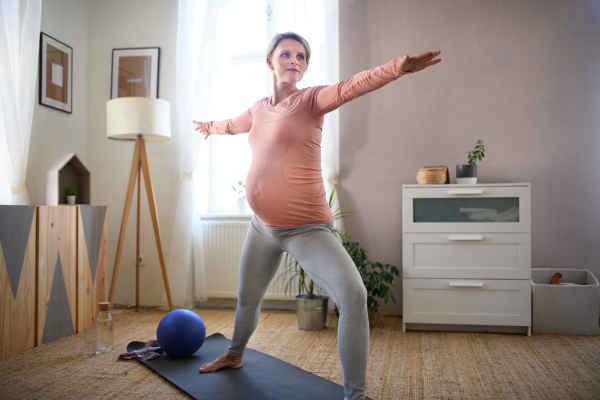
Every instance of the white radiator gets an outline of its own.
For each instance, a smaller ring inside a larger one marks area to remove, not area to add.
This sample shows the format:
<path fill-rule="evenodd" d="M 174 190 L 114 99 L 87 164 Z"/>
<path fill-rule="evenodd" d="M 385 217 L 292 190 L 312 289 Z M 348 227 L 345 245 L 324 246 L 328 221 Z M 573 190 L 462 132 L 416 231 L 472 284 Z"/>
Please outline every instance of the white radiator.
<path fill-rule="evenodd" d="M 245 238 L 250 224 L 250 220 L 205 219 L 201 221 L 205 257 L 208 298 L 237 298 L 239 279 L 239 262 Z M 277 280 L 284 270 L 285 253 L 279 269 L 275 275 L 265 295 L 265 299 L 286 300 L 294 300 L 297 293 L 297 286 L 294 286 L 292 292 L 285 297 L 285 285 L 283 277 Z"/>

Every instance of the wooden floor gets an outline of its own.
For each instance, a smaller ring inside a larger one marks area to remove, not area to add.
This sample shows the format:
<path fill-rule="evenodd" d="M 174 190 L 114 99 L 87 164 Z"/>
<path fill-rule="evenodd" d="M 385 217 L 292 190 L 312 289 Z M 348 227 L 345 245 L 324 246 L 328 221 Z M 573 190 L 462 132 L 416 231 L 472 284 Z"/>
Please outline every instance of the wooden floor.
<path fill-rule="evenodd" d="M 370 354 L 367 379 L 367 395 L 376 400 L 391 399 L 600 399 L 600 336 L 582 336 L 535 334 L 531 335 L 412 331 L 401 333 L 402 319 L 397 315 L 376 316 L 376 326 L 371 329 Z M 0 361 L 0 399 L 75 399 L 88 398 L 157 399 L 188 398 L 185 394 L 136 361 L 121 361 L 117 359 L 119 353 L 124 352 L 128 343 L 134 340 L 144 341 L 154 338 L 157 324 L 166 312 L 147 310 L 137 313 L 127 310 L 115 316 L 115 350 L 111 353 L 88 357 L 82 355 L 82 334 L 73 335 Z M 343 377 L 337 350 L 337 318 L 329 316 L 327 329 L 317 332 L 299 331 L 294 313 L 261 313 L 258 328 L 249 343 L 249 347 L 278 358 L 342 385 Z M 234 311 L 198 310 L 205 323 L 209 334 L 220 332 L 230 339 L 233 329 Z"/>

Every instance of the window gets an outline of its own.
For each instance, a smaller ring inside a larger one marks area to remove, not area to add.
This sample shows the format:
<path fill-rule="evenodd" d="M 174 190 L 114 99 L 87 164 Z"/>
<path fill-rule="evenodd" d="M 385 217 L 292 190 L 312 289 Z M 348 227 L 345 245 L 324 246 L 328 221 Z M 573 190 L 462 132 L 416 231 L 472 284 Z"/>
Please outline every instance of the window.
<path fill-rule="evenodd" d="M 227 18 L 233 27 L 226 41 L 228 50 L 231 55 L 230 61 L 221 77 L 216 94 L 209 113 L 215 121 L 232 118 L 248 110 L 257 100 L 272 95 L 272 76 L 265 65 L 266 49 L 273 36 L 278 32 L 294 31 L 306 37 L 311 45 L 311 68 L 315 57 L 319 59 L 322 43 L 312 43 L 305 32 L 323 22 L 322 0 L 308 0 L 304 2 L 295 2 L 280 0 L 243 0 L 236 3 Z M 212 213 L 233 213 L 236 209 L 235 193 L 231 187 L 238 181 L 244 181 L 251 165 L 251 153 L 248 141 L 248 133 L 224 136 L 214 135 L 210 137 L 203 150 L 195 177 L 202 175 L 203 183 L 199 189 L 204 191 L 203 201 L 207 201 L 207 212 Z M 313 86 L 322 83 L 321 74 L 317 71 L 307 72 L 299 87 Z M 311 16 L 310 21 L 306 21 L 307 15 Z M 318 31 L 325 27 L 319 26 Z"/>

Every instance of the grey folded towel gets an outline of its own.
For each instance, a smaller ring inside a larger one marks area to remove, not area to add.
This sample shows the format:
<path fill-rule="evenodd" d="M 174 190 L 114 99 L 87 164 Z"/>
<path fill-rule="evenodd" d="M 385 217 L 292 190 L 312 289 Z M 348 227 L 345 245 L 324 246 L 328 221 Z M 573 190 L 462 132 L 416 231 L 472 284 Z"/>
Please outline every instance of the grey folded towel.
<path fill-rule="evenodd" d="M 153 360 L 159 357 L 159 355 L 163 353 L 162 349 L 156 340 L 151 340 L 141 349 L 126 353 L 120 354 L 118 359 L 125 359 L 127 360 L 137 358 L 145 360 Z"/>

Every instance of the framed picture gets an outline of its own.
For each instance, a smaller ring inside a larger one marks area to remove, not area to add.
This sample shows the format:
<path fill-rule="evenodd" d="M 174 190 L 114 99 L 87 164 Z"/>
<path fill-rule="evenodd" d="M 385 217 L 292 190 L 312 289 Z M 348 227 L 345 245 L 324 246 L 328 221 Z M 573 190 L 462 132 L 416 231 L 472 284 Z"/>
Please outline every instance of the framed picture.
<path fill-rule="evenodd" d="M 150 48 L 113 49 L 112 58 L 111 91 L 111 99 L 126 97 L 143 97 L 158 98 L 158 87 L 160 47 L 153 47 Z"/>
<path fill-rule="evenodd" d="M 39 103 L 68 113 L 72 113 L 72 104 L 73 48 L 41 32 L 40 35 L 40 56 Z"/>

